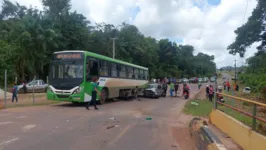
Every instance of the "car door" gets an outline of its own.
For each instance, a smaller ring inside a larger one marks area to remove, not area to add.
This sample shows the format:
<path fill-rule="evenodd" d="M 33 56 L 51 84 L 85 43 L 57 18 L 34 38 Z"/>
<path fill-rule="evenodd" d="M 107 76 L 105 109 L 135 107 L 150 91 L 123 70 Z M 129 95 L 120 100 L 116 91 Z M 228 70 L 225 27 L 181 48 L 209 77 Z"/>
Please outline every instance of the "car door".
<path fill-rule="evenodd" d="M 37 82 L 39 81 L 35 80 L 31 82 L 27 85 L 27 91 L 29 92 L 33 91 L 33 86 L 35 91 L 36 86 L 35 88 L 35 86 L 39 83 Z"/>
<path fill-rule="evenodd" d="M 161 96 L 163 91 L 162 85 L 158 85 L 157 88 L 158 95 Z"/>
<path fill-rule="evenodd" d="M 38 90 L 41 92 L 45 92 L 46 86 L 43 80 L 39 80 Z"/>

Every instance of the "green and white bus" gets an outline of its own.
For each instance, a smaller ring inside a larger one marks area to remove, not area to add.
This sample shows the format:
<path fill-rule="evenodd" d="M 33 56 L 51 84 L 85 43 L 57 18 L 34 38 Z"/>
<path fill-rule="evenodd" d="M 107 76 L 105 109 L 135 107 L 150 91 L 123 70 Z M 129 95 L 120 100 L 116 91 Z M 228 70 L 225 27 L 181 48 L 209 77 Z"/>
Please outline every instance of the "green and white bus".
<path fill-rule="evenodd" d="M 92 77 L 96 76 L 99 77 L 98 85 L 101 92 L 101 96 L 96 98 L 102 105 L 106 100 L 111 98 L 126 97 L 134 96 L 145 88 L 148 83 L 148 68 L 147 68 L 111 58 L 105 56 L 90 52 L 86 51 L 74 51 L 61 51 L 53 53 L 52 59 L 50 63 L 49 80 L 49 86 L 47 90 L 47 99 L 50 100 L 76 102 L 88 102 L 91 100 L 92 86 Z"/>

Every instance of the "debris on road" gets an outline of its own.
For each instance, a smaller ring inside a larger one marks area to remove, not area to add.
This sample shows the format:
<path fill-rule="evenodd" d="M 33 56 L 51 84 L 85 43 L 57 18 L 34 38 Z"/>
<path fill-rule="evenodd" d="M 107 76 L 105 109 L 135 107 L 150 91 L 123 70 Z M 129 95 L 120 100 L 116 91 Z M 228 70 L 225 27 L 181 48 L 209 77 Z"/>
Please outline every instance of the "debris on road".
<path fill-rule="evenodd" d="M 115 127 L 118 128 L 120 126 L 116 124 L 117 125 L 111 125 L 106 127 L 106 129 L 110 129 Z"/>
<path fill-rule="evenodd" d="M 112 126 L 109 126 L 105 129 L 110 129 L 115 127 L 115 125 L 110 125 Z"/>
<path fill-rule="evenodd" d="M 108 119 L 112 120 L 116 120 L 116 118 L 114 117 L 112 117 Z"/>
<path fill-rule="evenodd" d="M 151 117 L 147 117 L 146 120 L 152 120 L 152 118 Z"/>
<path fill-rule="evenodd" d="M 37 126 L 33 124 L 29 124 L 29 125 L 24 126 L 22 130 L 25 132 L 29 131 L 31 129 L 36 127 Z"/>
<path fill-rule="evenodd" d="M 171 145 L 171 147 L 177 147 L 177 145 Z"/>
<path fill-rule="evenodd" d="M 191 102 L 192 105 L 198 105 L 196 106 L 200 105 L 196 102 Z"/>

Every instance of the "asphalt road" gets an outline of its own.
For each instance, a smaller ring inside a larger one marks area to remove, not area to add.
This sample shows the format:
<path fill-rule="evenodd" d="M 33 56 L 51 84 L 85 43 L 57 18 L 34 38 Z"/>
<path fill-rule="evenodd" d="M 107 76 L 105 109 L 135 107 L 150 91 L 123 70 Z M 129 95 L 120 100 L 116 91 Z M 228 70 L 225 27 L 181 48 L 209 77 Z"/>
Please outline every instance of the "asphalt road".
<path fill-rule="evenodd" d="M 104 149 L 113 150 L 169 150 L 174 149 L 190 150 L 194 149 L 193 143 L 188 133 L 187 124 L 191 117 L 184 116 L 181 111 L 186 101 L 182 97 L 176 98 L 165 97 L 167 98 L 153 99 L 141 98 L 141 101 L 136 100 L 111 102 L 107 104 L 100 106 L 100 110 L 87 110 L 81 105 L 75 105 L 67 103 L 54 105 L 16 108 L 4 110 L 0 111 L 0 149 L 13 150 L 85 150 L 100 150 Z M 198 92 L 197 85 L 190 85 L 192 95 Z M 153 120 L 145 120 L 150 117 Z"/>

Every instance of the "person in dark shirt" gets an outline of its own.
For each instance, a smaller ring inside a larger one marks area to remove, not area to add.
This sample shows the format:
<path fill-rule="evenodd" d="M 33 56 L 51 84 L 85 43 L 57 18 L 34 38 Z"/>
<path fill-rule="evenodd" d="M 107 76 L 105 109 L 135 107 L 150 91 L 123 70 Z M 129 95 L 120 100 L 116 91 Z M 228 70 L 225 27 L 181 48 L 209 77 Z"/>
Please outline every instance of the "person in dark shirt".
<path fill-rule="evenodd" d="M 166 82 L 162 85 L 164 92 L 164 94 L 162 95 L 166 96 L 168 87 L 166 83 Z"/>
<path fill-rule="evenodd" d="M 14 99 L 16 99 L 16 103 L 18 103 L 17 92 L 18 92 L 18 88 L 15 82 L 14 85 L 12 89 L 12 104 L 14 101 Z"/>
<path fill-rule="evenodd" d="M 177 92 L 179 88 L 179 84 L 176 82 L 174 86 L 175 92 L 175 96 L 177 96 Z"/>
<path fill-rule="evenodd" d="M 209 98 L 209 85 L 207 85 L 206 88 L 206 98 Z"/>

